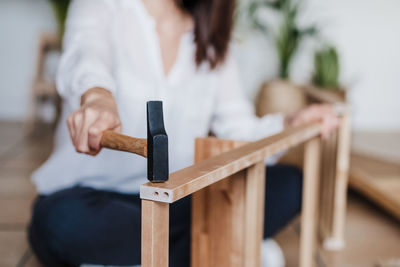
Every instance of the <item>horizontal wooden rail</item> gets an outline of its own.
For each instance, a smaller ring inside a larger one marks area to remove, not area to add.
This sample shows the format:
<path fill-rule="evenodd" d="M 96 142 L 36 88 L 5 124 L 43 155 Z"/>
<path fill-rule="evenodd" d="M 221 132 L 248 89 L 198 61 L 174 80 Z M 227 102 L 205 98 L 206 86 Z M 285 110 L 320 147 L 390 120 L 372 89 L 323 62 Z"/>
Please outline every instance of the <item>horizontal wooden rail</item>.
<path fill-rule="evenodd" d="M 172 203 L 180 199 L 204 188 L 251 166 L 277 153 L 298 145 L 319 135 L 320 133 L 320 123 L 313 123 L 297 127 L 288 129 L 276 135 L 253 142 L 215 157 L 202 161 L 196 164 L 170 174 L 169 180 L 164 183 L 147 183 L 141 186 L 140 191 L 140 198 L 161 202 Z"/>

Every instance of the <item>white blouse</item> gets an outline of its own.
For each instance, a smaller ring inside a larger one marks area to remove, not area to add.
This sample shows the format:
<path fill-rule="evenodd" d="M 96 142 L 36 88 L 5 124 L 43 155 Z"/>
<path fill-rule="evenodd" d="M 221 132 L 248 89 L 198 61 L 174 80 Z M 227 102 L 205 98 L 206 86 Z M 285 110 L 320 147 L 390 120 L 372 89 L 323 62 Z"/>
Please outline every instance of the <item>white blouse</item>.
<path fill-rule="evenodd" d="M 253 140 L 272 135 L 281 131 L 283 127 L 283 116 L 279 114 L 266 116 L 260 119 L 255 116 L 252 105 L 245 97 L 240 84 L 238 70 L 233 58 L 230 54 L 225 63 L 215 70 L 210 70 L 205 62 L 198 68 L 194 62 L 195 48 L 192 31 L 182 37 L 176 62 L 168 75 L 164 74 L 159 42 L 154 19 L 150 16 L 141 0 L 74 0 L 71 5 L 67 22 L 63 53 L 58 71 L 57 86 L 60 94 L 64 100 L 63 114 L 56 135 L 55 148 L 50 158 L 33 175 L 33 180 L 40 194 L 47 194 L 76 185 L 87 186 L 99 189 L 130 193 L 137 193 L 141 184 L 145 183 L 147 170 L 146 159 L 132 154 L 104 149 L 95 157 L 77 153 L 74 148 L 70 139 L 65 119 L 70 113 L 79 108 L 80 97 L 87 90 L 93 87 L 102 87 L 112 92 L 117 102 L 124 135 L 146 138 L 146 100 L 163 100 L 165 126 L 169 137 L 170 171 L 175 171 L 193 164 L 194 148 L 194 138 L 207 136 L 210 130 L 218 137 L 242 140 Z"/>

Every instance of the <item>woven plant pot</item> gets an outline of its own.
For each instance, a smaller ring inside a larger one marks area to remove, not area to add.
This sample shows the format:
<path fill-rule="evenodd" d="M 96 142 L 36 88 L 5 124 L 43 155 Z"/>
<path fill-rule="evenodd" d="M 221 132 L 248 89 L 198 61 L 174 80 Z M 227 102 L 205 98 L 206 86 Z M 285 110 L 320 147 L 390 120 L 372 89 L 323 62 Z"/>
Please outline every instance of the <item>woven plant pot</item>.
<path fill-rule="evenodd" d="M 264 83 L 260 90 L 257 98 L 256 107 L 257 115 L 261 117 L 267 114 L 274 113 L 290 113 L 298 110 L 305 107 L 307 103 L 305 95 L 302 89 L 294 84 L 288 81 L 284 80 L 275 80 L 270 82 Z"/>

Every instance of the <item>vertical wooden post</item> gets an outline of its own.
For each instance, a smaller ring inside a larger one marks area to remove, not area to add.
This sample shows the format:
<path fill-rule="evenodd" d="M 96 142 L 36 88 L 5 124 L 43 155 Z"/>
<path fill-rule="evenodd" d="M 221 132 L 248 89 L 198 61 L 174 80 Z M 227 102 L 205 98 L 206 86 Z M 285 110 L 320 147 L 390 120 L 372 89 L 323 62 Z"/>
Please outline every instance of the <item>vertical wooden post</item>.
<path fill-rule="evenodd" d="M 206 267 L 211 265 L 209 251 L 208 247 L 209 241 L 209 230 L 207 226 L 208 216 L 209 218 L 207 207 L 208 205 L 204 202 L 208 199 L 208 194 L 209 188 L 205 188 L 201 190 L 192 194 L 192 208 L 191 243 L 191 267 L 199 267 L 204 266 Z"/>
<path fill-rule="evenodd" d="M 265 190 L 265 167 L 264 162 L 260 162 L 236 174 L 193 194 L 192 199 L 192 250 L 191 267 L 260 267 L 261 259 L 260 251 L 263 237 Z M 196 153 L 195 161 L 198 162 L 209 157 L 214 156 L 244 144 L 243 142 L 237 142 L 212 138 L 196 140 Z"/>
<path fill-rule="evenodd" d="M 320 234 L 323 241 L 330 238 L 332 234 L 333 210 L 334 205 L 336 170 L 337 147 L 337 143 L 338 135 L 336 131 L 331 134 L 329 138 L 322 141 L 321 164 L 321 168 L 320 193 L 319 226 Z"/>
<path fill-rule="evenodd" d="M 343 249 L 345 245 L 344 236 L 344 232 L 346 216 L 347 193 L 348 183 L 348 178 L 350 155 L 350 141 L 351 137 L 350 120 L 350 114 L 346 110 L 342 115 L 340 125 L 338 131 L 332 134 L 331 137 L 323 142 L 322 170 L 321 174 L 320 219 L 320 232 L 323 242 L 323 248 L 330 250 L 338 250 Z"/>
<path fill-rule="evenodd" d="M 300 257 L 300 267 L 310 267 L 314 266 L 314 253 L 316 246 L 316 226 L 317 212 L 318 196 L 320 156 L 320 138 L 315 138 L 305 144 L 304 172 L 303 185 L 303 199 L 301 219 Z"/>
<path fill-rule="evenodd" d="M 344 235 L 346 215 L 348 180 L 350 157 L 350 152 L 351 126 L 350 115 L 347 110 L 342 117 L 341 123 L 338 134 L 337 158 L 336 165 L 335 187 L 333 207 L 332 230 L 330 239 L 326 240 L 324 243 L 324 247 L 328 249 L 341 249 L 345 246 Z"/>
<path fill-rule="evenodd" d="M 245 222 L 245 244 L 244 267 L 261 267 L 261 245 L 263 240 L 264 226 L 265 185 L 265 162 L 260 162 L 247 169 L 246 182 L 246 194 L 245 215 L 246 213 Z"/>
<path fill-rule="evenodd" d="M 243 266 L 243 242 L 241 234 L 235 235 L 236 232 L 243 232 L 243 227 L 235 231 L 233 230 L 244 225 L 240 222 L 244 219 L 244 205 L 239 203 L 244 203 L 243 199 L 245 194 L 245 172 L 243 171 L 192 194 L 192 226 L 191 267 L 209 267 L 213 266 L 230 267 L 239 267 Z M 198 138 L 195 144 L 195 163 L 227 151 L 240 145 L 241 144 L 237 142 L 212 138 Z M 231 208 L 236 205 L 236 209 Z"/>
<path fill-rule="evenodd" d="M 214 266 L 223 267 L 243 267 L 244 239 L 245 198 L 246 182 L 246 171 L 242 171 L 234 175 L 192 194 L 192 220 L 191 263 L 191 267 L 210 267 Z M 244 143 L 213 138 L 202 138 L 196 140 L 195 147 L 195 161 L 196 163 L 208 158 L 230 150 Z"/>
<path fill-rule="evenodd" d="M 146 200 L 142 200 L 142 244 L 141 255 L 142 267 L 168 267 L 168 257 L 169 249 L 168 251 L 169 233 L 169 204 Z"/>

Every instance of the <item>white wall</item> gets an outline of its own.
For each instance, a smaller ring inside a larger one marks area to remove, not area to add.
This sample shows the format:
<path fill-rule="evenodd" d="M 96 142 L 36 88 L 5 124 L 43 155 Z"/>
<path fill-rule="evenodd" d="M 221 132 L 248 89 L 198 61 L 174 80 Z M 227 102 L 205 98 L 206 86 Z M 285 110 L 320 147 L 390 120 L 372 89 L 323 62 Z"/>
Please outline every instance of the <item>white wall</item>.
<path fill-rule="evenodd" d="M 307 0 L 307 4 L 303 11 L 300 22 L 305 25 L 316 21 L 323 25 L 322 30 L 324 37 L 333 42 L 338 48 L 341 55 L 342 65 L 341 81 L 349 90 L 349 94 L 353 109 L 354 117 L 353 125 L 356 130 L 367 130 L 400 131 L 400 125 L 400 20 L 400 0 Z M 274 47 L 257 35 L 252 34 L 237 46 L 239 53 L 246 52 L 239 57 L 242 68 L 243 80 L 250 86 L 249 95 L 253 96 L 264 77 L 271 78 L 277 73 L 276 66 L 276 58 L 269 50 Z M 312 71 L 312 65 L 311 42 L 307 41 L 302 47 L 292 66 L 292 78 L 299 82 L 307 82 Z"/>
<path fill-rule="evenodd" d="M 11 120 L 21 120 L 25 117 L 28 110 L 29 95 L 36 63 L 36 54 L 40 32 L 55 30 L 55 24 L 52 11 L 46 0 L 0 0 L 0 119 Z"/>
<path fill-rule="evenodd" d="M 318 10 L 325 10 L 337 19 L 327 31 L 339 47 L 343 55 L 343 75 L 342 80 L 351 88 L 350 95 L 354 110 L 354 127 L 360 130 L 378 129 L 395 130 L 400 130 L 400 85 L 399 81 L 400 71 L 400 1 L 396 0 L 354 0 L 350 1 L 342 0 L 331 0 L 324 5 L 320 4 Z M 333 8 L 334 2 L 337 8 Z"/>
<path fill-rule="evenodd" d="M 400 1 L 396 0 L 307 0 L 308 4 L 304 11 L 302 23 L 317 21 L 322 22 L 324 26 L 323 31 L 325 36 L 337 45 L 342 57 L 342 83 L 350 89 L 350 99 L 353 105 L 354 115 L 354 125 L 357 130 L 400 130 L 400 87 L 399 83 L 400 69 Z M 39 32 L 54 30 L 55 26 L 51 10 L 45 0 L 0 0 L 0 119 L 22 120 L 26 114 L 31 83 L 36 60 L 36 50 Z M 272 78 L 277 74 L 276 64 L 277 60 L 271 44 L 259 35 L 255 34 L 241 39 L 236 48 L 242 72 L 243 82 L 250 96 L 254 96 L 260 84 L 266 79 Z M 311 44 L 306 43 L 297 57 L 293 66 L 293 78 L 300 82 L 306 82 L 312 69 L 310 48 Z"/>

